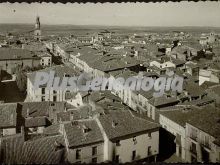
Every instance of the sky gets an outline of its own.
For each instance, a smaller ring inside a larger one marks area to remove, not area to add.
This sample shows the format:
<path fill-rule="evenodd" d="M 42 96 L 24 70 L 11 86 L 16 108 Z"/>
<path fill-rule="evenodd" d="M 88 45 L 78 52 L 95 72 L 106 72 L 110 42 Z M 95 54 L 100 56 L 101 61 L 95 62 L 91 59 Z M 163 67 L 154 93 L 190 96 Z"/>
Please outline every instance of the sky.
<path fill-rule="evenodd" d="M 220 27 L 220 2 L 191 2 L 183 1 L 185 2 L 151 3 L 106 3 L 102 4 L 100 3 L 94 4 L 90 3 L 82 4 L 75 3 L 71 4 L 72 3 L 63 4 L 59 3 L 55 4 L 51 3 L 34 3 L 30 4 L 24 3 L 0 3 L 0 23 L 29 23 L 33 24 L 35 21 L 36 15 L 39 15 L 41 20 L 41 24 L 61 24 L 84 25 L 101 25 L 124 26 L 199 26 Z"/>

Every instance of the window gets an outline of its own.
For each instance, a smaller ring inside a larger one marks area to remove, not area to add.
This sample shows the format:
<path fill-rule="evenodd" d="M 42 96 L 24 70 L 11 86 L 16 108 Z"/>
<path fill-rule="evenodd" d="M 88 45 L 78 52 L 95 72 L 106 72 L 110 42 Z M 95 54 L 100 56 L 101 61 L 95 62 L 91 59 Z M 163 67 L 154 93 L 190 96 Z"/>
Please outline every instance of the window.
<path fill-rule="evenodd" d="M 95 155 L 97 155 L 97 147 L 95 146 L 96 147 L 92 147 L 92 153 L 93 157 Z"/>
<path fill-rule="evenodd" d="M 3 129 L 0 129 L 0 137 L 3 136 Z"/>
<path fill-rule="evenodd" d="M 81 151 L 82 150 L 78 149 L 76 151 L 76 159 L 80 159 L 81 157 Z"/>
<path fill-rule="evenodd" d="M 45 96 L 42 96 L 41 100 L 44 101 L 45 101 Z"/>
<path fill-rule="evenodd" d="M 197 158 L 192 155 L 191 156 L 191 162 L 195 162 L 193 163 L 197 162 Z"/>
<path fill-rule="evenodd" d="M 192 142 L 191 144 L 190 151 L 195 154 L 196 154 L 196 144 Z"/>
<path fill-rule="evenodd" d="M 115 162 L 118 163 L 119 163 L 119 155 L 116 155 L 115 158 Z"/>
<path fill-rule="evenodd" d="M 203 142 L 206 147 L 207 147 L 211 146 L 209 144 L 209 137 L 205 135 L 204 138 L 204 142 Z"/>
<path fill-rule="evenodd" d="M 45 94 L 45 88 L 42 88 L 42 94 Z"/>
<path fill-rule="evenodd" d="M 116 146 L 120 146 L 120 140 L 117 140 L 116 142 Z"/>
<path fill-rule="evenodd" d="M 55 96 L 53 96 L 53 101 L 57 101 L 57 97 Z"/>
<path fill-rule="evenodd" d="M 55 90 L 53 90 L 53 94 L 56 94 L 58 92 Z"/>
<path fill-rule="evenodd" d="M 151 140 L 152 137 L 151 132 L 149 132 L 148 135 L 148 136 Z"/>
<path fill-rule="evenodd" d="M 65 99 L 71 99 L 72 97 L 71 93 L 69 93 L 71 92 L 67 90 L 65 93 Z"/>
<path fill-rule="evenodd" d="M 134 144 L 137 144 L 136 135 L 134 138 L 133 136 L 133 140 Z"/>
<path fill-rule="evenodd" d="M 135 160 L 136 156 L 136 151 L 133 151 L 132 154 L 132 160 Z"/>
<path fill-rule="evenodd" d="M 92 158 L 92 163 L 97 163 L 97 157 L 93 157 L 95 158 Z"/>
<path fill-rule="evenodd" d="M 70 77 L 70 75 L 68 74 L 64 74 L 64 77 Z"/>
<path fill-rule="evenodd" d="M 152 154 L 151 147 L 152 146 L 148 146 L 148 155 L 151 155 Z"/>
<path fill-rule="evenodd" d="M 196 140 L 197 140 L 197 130 L 193 128 L 191 128 L 191 132 L 190 135 L 191 139 Z"/>

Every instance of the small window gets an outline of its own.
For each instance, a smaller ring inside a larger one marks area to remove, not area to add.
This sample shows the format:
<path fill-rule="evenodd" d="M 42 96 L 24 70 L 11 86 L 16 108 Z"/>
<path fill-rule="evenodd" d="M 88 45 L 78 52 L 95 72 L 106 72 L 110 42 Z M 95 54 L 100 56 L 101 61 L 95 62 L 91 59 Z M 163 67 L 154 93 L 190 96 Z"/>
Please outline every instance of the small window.
<path fill-rule="evenodd" d="M 81 157 L 81 151 L 82 150 L 78 149 L 76 151 L 76 159 L 80 159 Z"/>
<path fill-rule="evenodd" d="M 42 96 L 41 100 L 44 101 L 45 101 L 45 96 Z"/>
<path fill-rule="evenodd" d="M 56 102 L 57 101 L 57 97 L 55 96 L 53 96 L 53 101 Z"/>
<path fill-rule="evenodd" d="M 45 94 L 45 88 L 42 88 L 42 94 Z"/>
<path fill-rule="evenodd" d="M 95 155 L 97 155 L 97 147 L 95 146 L 96 147 L 92 147 L 92 153 L 93 157 Z"/>
<path fill-rule="evenodd" d="M 152 146 L 148 146 L 148 156 L 152 154 L 151 147 Z"/>
<path fill-rule="evenodd" d="M 120 140 L 117 140 L 116 142 L 116 146 L 120 146 Z"/>
<path fill-rule="evenodd" d="M 116 155 L 115 158 L 115 162 L 118 163 L 119 163 L 119 155 Z"/>
<path fill-rule="evenodd" d="M 68 74 L 64 74 L 64 77 L 70 77 L 70 75 Z"/>
<path fill-rule="evenodd" d="M 151 132 L 149 132 L 148 135 L 149 138 L 152 138 Z"/>
<path fill-rule="evenodd" d="M 133 140 L 134 144 L 137 144 L 136 135 L 134 138 L 133 136 Z"/>
<path fill-rule="evenodd" d="M 92 163 L 97 163 L 97 157 L 93 157 L 95 158 L 92 158 Z"/>
<path fill-rule="evenodd" d="M 132 160 L 135 160 L 136 156 L 136 151 L 133 151 L 132 154 Z"/>

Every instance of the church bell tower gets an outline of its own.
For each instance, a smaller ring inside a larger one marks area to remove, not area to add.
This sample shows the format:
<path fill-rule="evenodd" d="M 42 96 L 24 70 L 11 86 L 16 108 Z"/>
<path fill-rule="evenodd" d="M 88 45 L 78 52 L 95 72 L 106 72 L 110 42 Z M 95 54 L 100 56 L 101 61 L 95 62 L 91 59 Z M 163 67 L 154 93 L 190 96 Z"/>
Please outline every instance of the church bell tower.
<path fill-rule="evenodd" d="M 36 18 L 35 28 L 34 33 L 34 38 L 39 41 L 41 40 L 41 31 L 40 18 L 38 15 Z"/>

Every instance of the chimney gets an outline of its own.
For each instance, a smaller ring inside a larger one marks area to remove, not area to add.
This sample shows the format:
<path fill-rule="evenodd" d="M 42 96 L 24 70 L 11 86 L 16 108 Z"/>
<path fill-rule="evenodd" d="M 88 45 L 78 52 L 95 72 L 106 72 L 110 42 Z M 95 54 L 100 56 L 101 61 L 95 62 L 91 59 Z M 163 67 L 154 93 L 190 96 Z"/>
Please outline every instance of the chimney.
<path fill-rule="evenodd" d="M 27 107 L 27 112 L 26 117 L 29 117 L 30 113 L 29 107 L 28 109 Z"/>
<path fill-rule="evenodd" d="M 21 135 L 23 136 L 23 140 L 26 141 L 27 139 L 27 131 L 26 131 L 24 126 L 21 126 Z"/>
<path fill-rule="evenodd" d="M 64 130 L 64 125 L 65 124 L 61 123 L 59 125 L 59 131 L 63 136 Z"/>
<path fill-rule="evenodd" d="M 90 131 L 90 129 L 84 125 L 82 126 L 83 132 L 84 133 L 86 133 Z"/>
<path fill-rule="evenodd" d="M 112 123 L 112 127 L 114 127 L 114 128 L 119 124 L 117 122 L 113 120 Z"/>
<path fill-rule="evenodd" d="M 73 112 L 70 112 L 70 121 L 74 120 L 74 117 Z"/>

